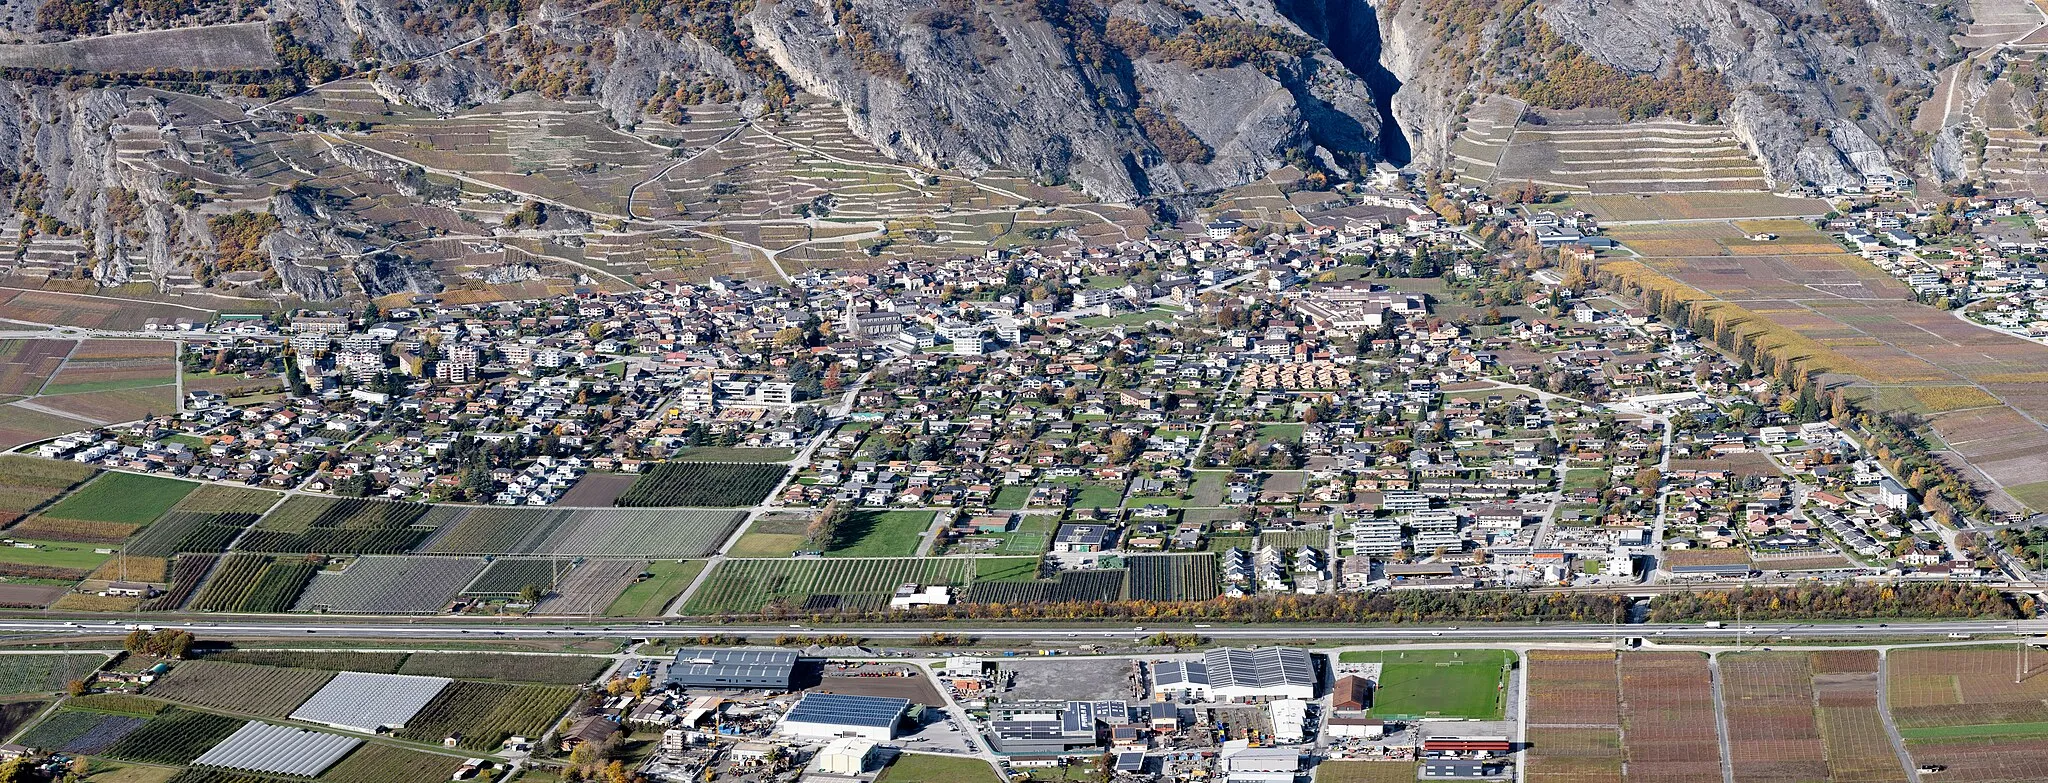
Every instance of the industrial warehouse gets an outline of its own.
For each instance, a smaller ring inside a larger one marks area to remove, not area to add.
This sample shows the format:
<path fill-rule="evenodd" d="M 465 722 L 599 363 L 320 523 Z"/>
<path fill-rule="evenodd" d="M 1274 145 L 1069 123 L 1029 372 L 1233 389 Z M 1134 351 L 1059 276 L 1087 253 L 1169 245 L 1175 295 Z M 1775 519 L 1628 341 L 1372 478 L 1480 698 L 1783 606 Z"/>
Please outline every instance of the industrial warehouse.
<path fill-rule="evenodd" d="M 1515 727 L 1503 714 L 1512 666 L 1504 651 L 1402 650 L 1331 653 L 1284 645 L 1113 655 L 1042 654 L 920 658 L 900 652 L 812 645 L 803 649 L 686 646 L 659 660 L 642 659 L 619 675 L 662 684 L 639 700 L 621 696 L 606 705 L 613 721 L 586 719 L 565 727 L 557 743 L 608 742 L 620 731 L 658 730 L 662 740 L 641 770 L 651 781 L 753 783 L 871 783 L 906 757 L 972 759 L 1013 775 L 1037 770 L 1070 781 L 1068 768 L 1103 769 L 1109 783 L 1311 783 L 1320 765 L 1359 763 L 1409 771 L 1418 780 L 1510 780 L 1517 773 Z M 359 722 L 401 720 L 396 713 L 348 718 Z M 362 683 L 346 683 L 336 697 L 360 696 Z"/>

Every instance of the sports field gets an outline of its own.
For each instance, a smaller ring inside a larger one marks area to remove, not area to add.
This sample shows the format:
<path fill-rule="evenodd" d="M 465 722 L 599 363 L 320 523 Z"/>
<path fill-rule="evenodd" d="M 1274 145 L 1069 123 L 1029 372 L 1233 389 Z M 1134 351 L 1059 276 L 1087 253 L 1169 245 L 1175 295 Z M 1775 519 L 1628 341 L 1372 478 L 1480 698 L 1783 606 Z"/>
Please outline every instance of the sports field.
<path fill-rule="evenodd" d="M 1504 650 L 1434 650 L 1426 651 L 1357 651 L 1341 653 L 1339 663 L 1381 663 L 1381 672 L 1375 687 L 1369 714 L 1383 718 L 1458 718 L 1496 720 L 1502 717 L 1503 695 L 1513 654 Z"/>

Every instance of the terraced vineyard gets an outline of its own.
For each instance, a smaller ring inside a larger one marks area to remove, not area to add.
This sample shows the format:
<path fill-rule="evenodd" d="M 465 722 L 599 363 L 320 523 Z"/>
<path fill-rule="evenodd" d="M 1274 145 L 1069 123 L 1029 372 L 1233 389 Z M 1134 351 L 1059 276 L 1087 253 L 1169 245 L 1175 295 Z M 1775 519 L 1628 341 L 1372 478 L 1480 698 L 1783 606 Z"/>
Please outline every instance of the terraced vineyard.
<path fill-rule="evenodd" d="M 483 558 L 399 556 L 366 556 L 355 561 L 340 571 L 322 571 L 315 576 L 294 607 L 294 611 L 326 611 L 344 613 L 422 614 L 438 612 L 446 608 L 463 588 L 471 583 L 487 565 Z"/>
<path fill-rule="evenodd" d="M 282 557 L 237 553 L 229 556 L 216 567 L 212 576 L 193 599 L 190 608 L 195 611 L 241 612 L 282 612 L 291 608 L 295 599 L 318 568 L 318 563 L 302 557 Z"/>
<path fill-rule="evenodd" d="M 788 466 L 776 464 L 749 464 L 664 462 L 651 466 L 619 497 L 616 504 L 625 507 L 747 507 L 762 502 L 788 472 Z"/>
<path fill-rule="evenodd" d="M 1125 560 L 1129 575 L 1129 599 L 1145 601 L 1204 601 L 1214 598 L 1221 593 L 1221 585 L 1214 554 L 1133 555 Z"/>
<path fill-rule="evenodd" d="M 566 687 L 501 684 L 459 680 L 453 683 L 396 733 L 397 737 L 414 741 L 439 743 L 443 737 L 461 734 L 460 747 L 471 750 L 494 750 L 509 736 L 540 736 L 562 716 L 577 697 L 577 690 Z"/>
<path fill-rule="evenodd" d="M 295 496 L 260 520 L 255 528 L 242 541 L 239 548 L 250 552 L 352 554 L 394 554 L 408 551 L 432 531 L 426 528 L 413 526 L 431 508 L 424 504 L 362 499 L 345 499 Z"/>
<path fill-rule="evenodd" d="M 1673 120 L 1621 123 L 1601 119 L 1595 109 L 1568 115 L 1564 120 L 1538 125 L 1525 122 L 1515 129 L 1492 180 L 1496 186 L 1505 187 L 1530 182 L 1554 192 L 1606 194 L 1693 191 L 1768 191 L 1762 170 L 1725 125 L 1695 125 Z"/>
<path fill-rule="evenodd" d="M 835 558 L 827 559 L 775 560 L 736 559 L 723 561 L 687 600 L 684 612 L 694 615 L 755 613 L 776 602 L 791 609 L 886 608 L 889 596 L 902 584 L 965 586 L 971 579 L 972 560 L 959 558 Z"/>

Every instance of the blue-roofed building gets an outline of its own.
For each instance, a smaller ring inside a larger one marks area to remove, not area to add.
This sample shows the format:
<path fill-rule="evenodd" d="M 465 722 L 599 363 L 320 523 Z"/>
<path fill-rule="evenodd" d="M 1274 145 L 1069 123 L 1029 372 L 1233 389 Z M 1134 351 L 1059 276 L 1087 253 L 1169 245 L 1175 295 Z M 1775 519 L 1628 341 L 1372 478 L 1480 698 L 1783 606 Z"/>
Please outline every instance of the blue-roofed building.
<path fill-rule="evenodd" d="M 717 648 L 689 648 L 678 651 L 667 673 L 667 682 L 682 688 L 791 690 L 799 656 L 793 651 L 774 649 Z"/>
<path fill-rule="evenodd" d="M 777 732 L 785 734 L 806 737 L 832 737 L 851 736 L 880 741 L 894 739 L 898 728 L 909 712 L 911 705 L 909 699 L 821 693 L 806 693 L 784 717 Z"/>

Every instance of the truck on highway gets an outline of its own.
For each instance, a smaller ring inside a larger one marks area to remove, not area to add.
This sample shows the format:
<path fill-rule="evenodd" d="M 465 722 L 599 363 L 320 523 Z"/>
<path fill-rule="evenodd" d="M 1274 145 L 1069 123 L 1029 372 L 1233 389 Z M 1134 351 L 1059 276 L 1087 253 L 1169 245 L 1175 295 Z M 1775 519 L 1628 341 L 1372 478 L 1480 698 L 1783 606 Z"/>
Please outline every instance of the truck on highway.
<path fill-rule="evenodd" d="M 1704 623 L 1704 627 L 1711 629 L 1718 629 L 1724 627 L 1723 621 L 1708 621 Z"/>

